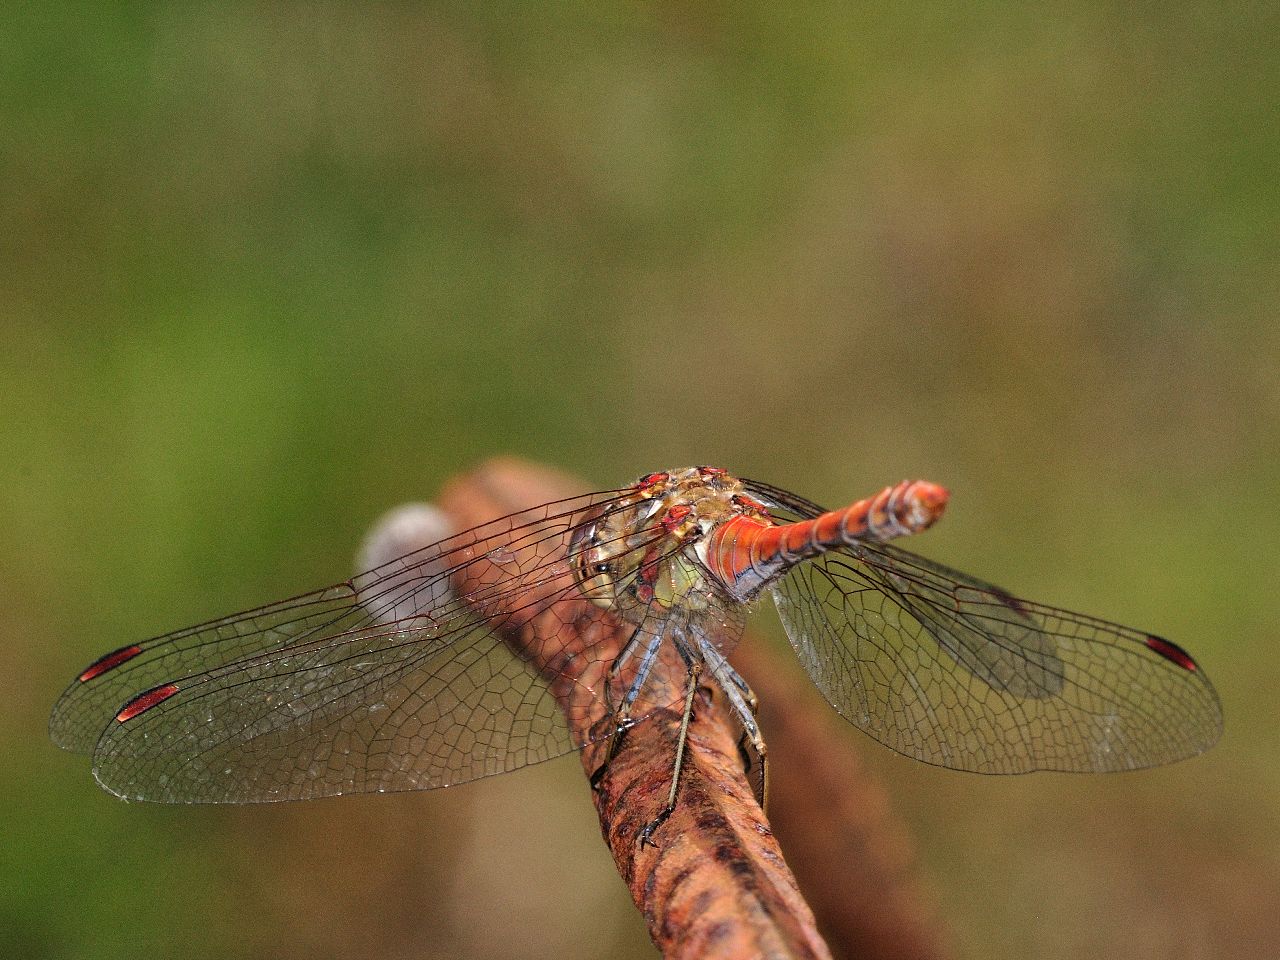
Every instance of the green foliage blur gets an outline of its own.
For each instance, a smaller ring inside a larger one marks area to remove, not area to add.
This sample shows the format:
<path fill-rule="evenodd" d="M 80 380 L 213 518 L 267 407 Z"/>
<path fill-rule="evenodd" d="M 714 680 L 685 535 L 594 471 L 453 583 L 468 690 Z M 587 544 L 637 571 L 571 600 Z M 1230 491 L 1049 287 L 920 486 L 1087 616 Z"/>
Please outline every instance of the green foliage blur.
<path fill-rule="evenodd" d="M 603 487 L 664 467 L 709 462 L 836 504 L 911 475 L 952 488 L 947 520 L 912 547 L 1029 596 L 1158 631 L 1194 651 L 1218 685 L 1228 715 L 1226 739 L 1207 757 L 1136 776 L 981 778 L 920 767 L 865 744 L 916 836 L 921 868 L 961 955 L 977 957 L 1265 957 L 1280 940 L 1280 744 L 1276 721 L 1280 435 L 1278 16 L 1274 4 L 956 4 L 903 6 L 556 2 L 428 5 L 40 4 L 9 11 L 0 38 L 0 535 L 0 955 L 23 958 L 652 956 L 652 948 L 599 839 L 585 784 L 571 760 L 435 794 L 252 808 L 162 808 L 123 804 L 96 789 L 84 758 L 59 753 L 44 735 L 49 706 L 85 662 L 123 643 L 343 578 L 371 520 L 489 455 L 512 452 L 572 470 Z"/>

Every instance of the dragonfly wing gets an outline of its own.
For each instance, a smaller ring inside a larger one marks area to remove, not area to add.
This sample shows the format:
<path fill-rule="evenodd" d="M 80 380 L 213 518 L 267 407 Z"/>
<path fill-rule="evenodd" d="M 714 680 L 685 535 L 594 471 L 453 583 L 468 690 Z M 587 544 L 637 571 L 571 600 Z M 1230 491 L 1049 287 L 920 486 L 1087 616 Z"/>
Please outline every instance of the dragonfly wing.
<path fill-rule="evenodd" d="M 850 721 L 900 753 L 946 767 L 988 773 L 1018 773 L 1036 770 L 1103 771 L 1142 768 L 1171 762 L 1203 752 L 1218 740 L 1222 727 L 1221 706 L 1211 683 L 1191 657 L 1169 641 L 1134 629 L 1020 599 L 995 586 L 887 544 L 859 544 L 798 566 L 771 588 L 785 628 L 805 670 L 831 704 Z M 751 491 L 782 514 L 802 520 L 822 513 L 821 507 L 766 485 L 754 484 Z"/>
<path fill-rule="evenodd" d="M 287 600 L 117 649 L 93 662 L 72 681 L 54 706 L 50 721 L 50 735 L 56 745 L 76 752 L 91 753 L 108 721 L 128 698 L 153 686 L 318 635 L 343 632 L 365 622 L 368 614 L 358 603 L 352 583 L 342 583 Z"/>
<path fill-rule="evenodd" d="M 1141 768 L 1167 763 L 1204 752 L 1221 734 L 1221 709 L 1212 685 L 1191 658 L 1168 641 L 1128 628 L 1014 598 L 898 550 L 878 547 L 835 552 L 794 570 L 773 588 L 783 624 L 805 669 L 830 703 L 847 719 L 898 752 L 937 765 L 985 773 L 1019 773 L 1037 770 L 1106 771 Z"/>
<path fill-rule="evenodd" d="M 572 682 L 591 666 L 591 655 L 558 656 L 576 634 L 616 626 L 609 613 L 585 601 L 576 586 L 568 553 L 572 532 L 612 507 L 617 491 L 539 506 L 442 540 L 333 587 L 117 650 L 86 668 L 57 703 L 51 721 L 52 735 L 61 746 L 94 752 L 95 773 L 105 787 L 126 797 L 175 802 L 244 802 L 441 786 L 500 772 L 566 752 L 575 746 L 552 686 Z M 566 676 L 534 671 L 508 644 L 518 635 L 520 648 L 543 665 L 559 663 Z M 598 696 L 579 684 L 577 703 Z"/>
<path fill-rule="evenodd" d="M 459 614 L 445 628 L 367 628 L 239 661 L 190 680 L 160 686 L 134 700 L 145 708 L 133 715 L 127 704 L 97 742 L 93 772 L 103 787 L 125 798 L 169 802 L 257 802 L 353 793 L 425 789 L 459 783 L 557 756 L 574 748 L 564 715 L 545 681 L 484 623 Z"/>

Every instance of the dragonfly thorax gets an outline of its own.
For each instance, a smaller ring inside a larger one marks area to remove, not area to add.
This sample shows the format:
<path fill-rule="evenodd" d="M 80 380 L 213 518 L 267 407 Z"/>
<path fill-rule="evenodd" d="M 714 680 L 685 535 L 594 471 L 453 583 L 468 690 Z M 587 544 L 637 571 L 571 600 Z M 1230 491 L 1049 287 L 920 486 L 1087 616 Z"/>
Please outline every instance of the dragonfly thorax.
<path fill-rule="evenodd" d="M 742 481 L 717 468 L 703 466 L 651 474 L 640 479 L 624 499 L 612 502 L 598 519 L 578 529 L 571 550 L 579 586 L 587 598 L 630 619 L 640 619 L 655 606 L 666 609 L 679 605 L 697 610 L 722 584 L 707 571 L 697 547 L 717 526 L 734 517 L 744 515 L 767 517 L 764 507 L 745 494 Z"/>

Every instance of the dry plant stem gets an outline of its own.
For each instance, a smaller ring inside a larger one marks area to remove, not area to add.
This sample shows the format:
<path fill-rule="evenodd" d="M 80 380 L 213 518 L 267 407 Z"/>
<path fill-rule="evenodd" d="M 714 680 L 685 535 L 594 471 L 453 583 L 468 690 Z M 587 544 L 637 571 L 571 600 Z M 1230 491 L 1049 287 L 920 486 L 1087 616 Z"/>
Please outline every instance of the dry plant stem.
<path fill-rule="evenodd" d="M 663 712 L 628 732 L 592 794 L 607 844 L 657 947 L 669 958 L 717 957 L 822 958 L 830 955 L 747 780 L 738 748 L 739 733 L 713 689 L 703 686 L 697 692 L 677 806 L 653 838 L 657 846 L 638 844 L 638 833 L 660 813 L 666 804 L 681 717 L 676 710 Z M 584 601 L 574 621 L 575 637 L 551 651 L 534 641 L 539 632 L 534 624 L 513 622 L 505 610 L 482 611 L 502 619 L 509 644 L 551 680 L 552 690 L 580 728 L 573 731 L 580 740 L 609 728 L 604 706 L 582 692 L 598 684 L 603 666 L 625 641 L 627 631 Z M 517 461 L 493 461 L 448 485 L 439 502 L 459 530 L 511 512 L 581 492 L 581 484 L 560 474 Z M 668 702 L 680 702 L 687 671 L 673 656 L 656 665 L 650 682 L 670 688 Z M 588 777 L 601 766 L 609 745 L 600 741 L 581 752 Z M 592 656 L 574 658 L 575 651 L 591 648 Z M 498 574 L 480 570 L 476 574 L 482 581 Z"/>
<path fill-rule="evenodd" d="M 894 814 L 887 790 L 866 765 L 859 752 L 859 739 L 817 694 L 797 664 L 765 644 L 748 640 L 736 650 L 733 661 L 761 699 L 761 725 L 769 741 L 770 773 L 769 817 L 834 956 L 883 960 L 943 960 L 953 956 L 936 910 L 918 878 L 912 840 L 904 823 Z"/>

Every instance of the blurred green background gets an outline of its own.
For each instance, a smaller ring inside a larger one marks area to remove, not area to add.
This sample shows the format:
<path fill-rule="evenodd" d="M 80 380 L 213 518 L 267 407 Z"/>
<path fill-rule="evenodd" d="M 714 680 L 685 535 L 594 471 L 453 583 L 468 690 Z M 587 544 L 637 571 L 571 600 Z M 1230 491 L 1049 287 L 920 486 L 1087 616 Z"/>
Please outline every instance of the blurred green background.
<path fill-rule="evenodd" d="M 1273 3 L 910 6 L 740 4 L 146 5 L 35 5 L 8 12 L 0 38 L 0 738 L 0 954 L 16 957 L 645 957 L 653 950 L 604 849 L 583 779 L 572 759 L 446 792 L 268 807 L 175 809 L 121 804 L 95 788 L 86 762 L 49 745 L 44 722 L 59 690 L 91 658 L 122 643 L 342 578 L 369 522 L 492 453 L 518 453 L 574 470 L 602 487 L 666 466 L 711 462 L 835 504 L 911 475 L 952 488 L 949 516 L 917 549 L 1029 596 L 1165 633 L 1201 658 L 1226 703 L 1227 735 L 1211 755 L 1167 769 L 1116 777 L 979 778 L 917 766 L 864 741 L 915 833 L 928 885 L 960 954 L 973 957 L 1265 957 L 1280 939 L 1280 744 L 1276 720 L 1280 431 L 1278 19 Z"/>

